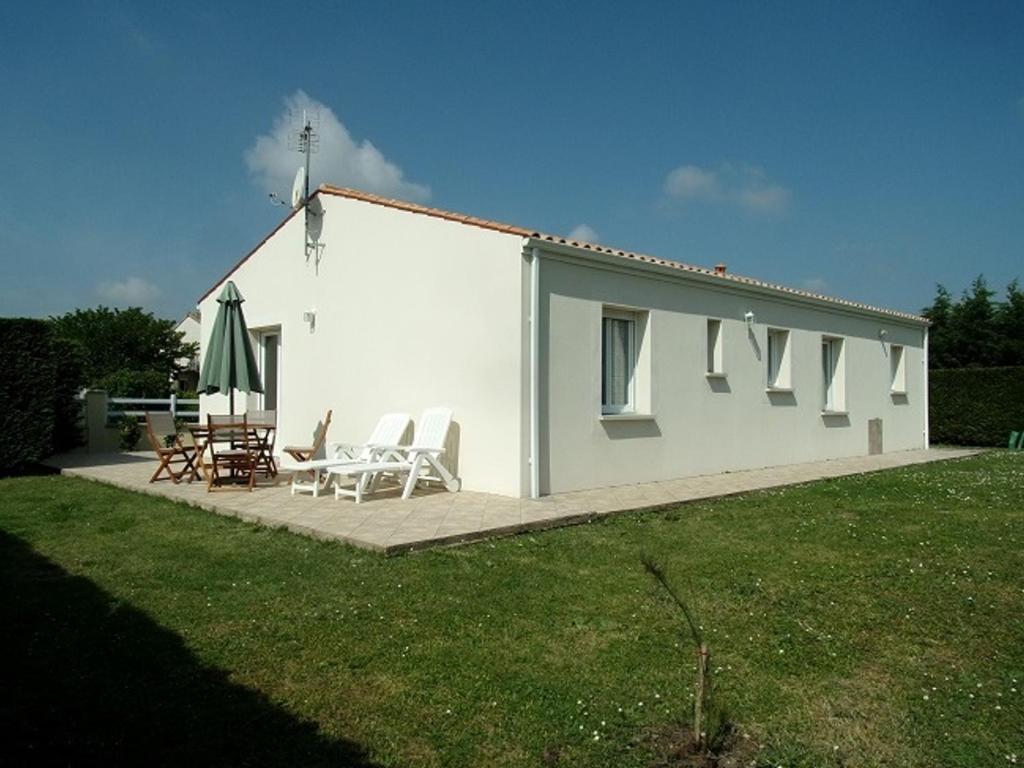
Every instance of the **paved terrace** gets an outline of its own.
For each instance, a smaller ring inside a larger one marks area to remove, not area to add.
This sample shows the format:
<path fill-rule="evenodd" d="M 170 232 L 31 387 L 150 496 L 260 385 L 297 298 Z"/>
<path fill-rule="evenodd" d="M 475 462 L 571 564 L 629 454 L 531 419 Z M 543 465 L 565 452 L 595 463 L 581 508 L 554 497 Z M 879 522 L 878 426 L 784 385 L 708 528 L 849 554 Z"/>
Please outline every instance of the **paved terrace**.
<path fill-rule="evenodd" d="M 287 478 L 260 483 L 254 491 L 220 490 L 208 493 L 203 482 L 173 484 L 166 480 L 151 484 L 147 481 L 157 466 L 151 454 L 65 454 L 49 461 L 63 473 L 190 504 L 216 513 L 317 538 L 335 540 L 386 554 L 390 554 L 584 522 L 623 511 L 661 508 L 687 502 L 824 479 L 975 455 L 981 451 L 966 449 L 930 449 L 840 459 L 558 494 L 537 500 L 521 499 L 468 491 L 456 493 L 419 488 L 410 500 L 403 501 L 396 492 L 380 493 L 358 505 L 348 499 L 336 500 L 331 492 L 314 499 L 308 494 L 291 495 Z"/>

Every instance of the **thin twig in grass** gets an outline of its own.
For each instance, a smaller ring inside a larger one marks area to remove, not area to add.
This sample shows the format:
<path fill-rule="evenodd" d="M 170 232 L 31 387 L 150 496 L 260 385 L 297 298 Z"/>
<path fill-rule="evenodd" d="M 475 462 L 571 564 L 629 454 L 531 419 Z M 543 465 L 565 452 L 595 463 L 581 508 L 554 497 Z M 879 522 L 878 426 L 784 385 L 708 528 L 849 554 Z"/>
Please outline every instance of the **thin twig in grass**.
<path fill-rule="evenodd" d="M 668 581 L 661 566 L 645 553 L 640 559 L 648 573 L 662 586 L 685 617 L 697 655 L 697 673 L 693 719 L 693 729 L 695 745 L 698 750 L 705 750 L 716 741 L 718 733 L 724 723 L 715 705 L 710 666 L 710 651 L 688 606 Z"/>

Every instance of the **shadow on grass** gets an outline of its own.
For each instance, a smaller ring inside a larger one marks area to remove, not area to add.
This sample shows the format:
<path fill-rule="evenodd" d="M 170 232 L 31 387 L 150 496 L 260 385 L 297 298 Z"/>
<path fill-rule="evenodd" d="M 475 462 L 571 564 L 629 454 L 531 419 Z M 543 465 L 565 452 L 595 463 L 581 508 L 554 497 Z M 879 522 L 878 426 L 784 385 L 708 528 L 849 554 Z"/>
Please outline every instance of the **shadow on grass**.
<path fill-rule="evenodd" d="M 199 661 L 177 635 L 159 626 L 142 612 L 116 599 L 85 578 L 74 576 L 32 550 L 23 540 L 0 531 L 0 732 L 0 765 L 92 765 L 105 764 L 262 766 L 267 765 L 319 765 L 372 767 L 363 750 L 353 743 L 331 739 L 319 733 L 315 723 L 299 720 L 257 691 L 229 682 L 226 672 Z"/>
<path fill-rule="evenodd" d="M 60 469 L 39 463 L 31 463 L 26 465 L 21 465 L 14 467 L 0 468 L 0 479 L 8 477 L 28 477 L 56 475 L 60 473 Z"/>

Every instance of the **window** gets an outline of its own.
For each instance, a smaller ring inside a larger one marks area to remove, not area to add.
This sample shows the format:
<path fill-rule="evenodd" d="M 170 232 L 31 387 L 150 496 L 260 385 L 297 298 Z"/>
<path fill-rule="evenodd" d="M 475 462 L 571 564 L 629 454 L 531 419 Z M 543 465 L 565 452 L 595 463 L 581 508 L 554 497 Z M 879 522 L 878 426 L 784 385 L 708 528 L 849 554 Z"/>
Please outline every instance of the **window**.
<path fill-rule="evenodd" d="M 845 382 L 843 356 L 843 348 L 844 344 L 842 338 L 823 337 L 821 349 L 823 396 L 823 411 L 827 413 L 845 412 Z"/>
<path fill-rule="evenodd" d="M 789 338 L 789 331 L 780 329 L 773 329 L 769 328 L 767 334 L 767 385 L 769 389 L 791 389 Z"/>
<path fill-rule="evenodd" d="M 262 410 L 277 410 L 279 406 L 280 360 L 280 333 L 276 330 L 262 332 L 259 337 L 261 352 L 261 377 L 264 389 L 260 402 Z"/>
<path fill-rule="evenodd" d="M 901 345 L 890 345 L 890 352 L 891 380 L 891 392 L 894 394 L 906 394 L 906 374 L 904 354 L 904 347 Z"/>
<path fill-rule="evenodd" d="M 722 337 L 722 321 L 717 319 L 707 319 L 707 342 L 706 349 L 707 353 L 706 368 L 706 374 L 723 374 Z"/>
<path fill-rule="evenodd" d="M 602 319 L 602 413 L 607 414 L 630 413 L 635 411 L 635 385 L 637 325 L 636 316 L 631 313 L 606 310 Z"/>

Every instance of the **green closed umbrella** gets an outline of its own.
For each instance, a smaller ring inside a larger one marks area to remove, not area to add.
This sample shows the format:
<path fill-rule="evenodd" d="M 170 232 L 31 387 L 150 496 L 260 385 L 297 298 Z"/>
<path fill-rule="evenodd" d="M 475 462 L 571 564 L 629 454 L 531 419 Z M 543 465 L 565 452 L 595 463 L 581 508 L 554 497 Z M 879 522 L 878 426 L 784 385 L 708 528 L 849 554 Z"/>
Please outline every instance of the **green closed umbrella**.
<path fill-rule="evenodd" d="M 233 393 L 235 389 L 246 392 L 263 393 L 263 388 L 241 305 L 244 300 L 234 283 L 230 280 L 217 298 L 219 305 L 200 375 L 198 389 L 206 394 L 229 393 L 230 413 L 234 413 Z"/>

